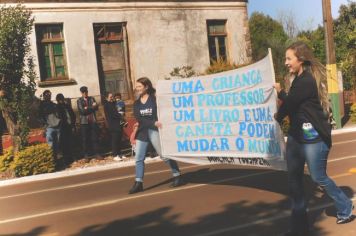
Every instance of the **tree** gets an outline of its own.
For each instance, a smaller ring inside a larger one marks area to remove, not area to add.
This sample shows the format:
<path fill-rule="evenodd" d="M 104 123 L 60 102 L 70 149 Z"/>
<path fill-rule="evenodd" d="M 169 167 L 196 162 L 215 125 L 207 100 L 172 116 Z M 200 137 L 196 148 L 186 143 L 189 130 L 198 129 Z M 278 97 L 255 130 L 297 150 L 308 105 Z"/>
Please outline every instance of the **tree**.
<path fill-rule="evenodd" d="M 12 138 L 14 152 L 21 150 L 27 143 L 27 139 L 29 131 L 28 119 L 29 120 L 30 107 L 35 97 L 34 95 L 36 86 L 35 81 L 36 75 L 34 71 L 33 59 L 30 55 L 30 48 L 29 35 L 32 30 L 34 20 L 31 15 L 31 12 L 20 5 L 12 7 L 4 6 L 0 8 L 0 88 L 1 92 L 0 101 L 0 109 L 6 122 L 7 128 Z"/>
<path fill-rule="evenodd" d="M 341 5 L 339 11 L 339 17 L 334 22 L 334 33 L 336 48 L 335 46 L 336 54 L 336 59 L 338 64 L 338 68 L 342 71 L 343 75 L 345 89 L 349 89 L 356 88 L 356 2 L 350 2 L 346 5 Z"/>
<path fill-rule="evenodd" d="M 268 48 L 272 49 L 275 73 L 276 73 L 277 80 L 282 80 L 285 74 L 284 60 L 284 56 L 286 44 L 288 37 L 284 31 L 283 26 L 278 22 L 270 17 L 258 12 L 254 12 L 251 16 L 249 20 L 250 35 L 252 47 L 252 57 L 254 61 L 259 60 L 266 56 L 268 52 Z"/>
<path fill-rule="evenodd" d="M 297 39 L 306 43 L 313 51 L 315 57 L 318 58 L 324 65 L 326 62 L 326 56 L 325 43 L 324 28 L 320 26 L 315 30 L 311 31 L 303 31 L 298 34 Z"/>
<path fill-rule="evenodd" d="M 292 39 L 296 37 L 299 31 L 296 21 L 297 18 L 292 10 L 288 10 L 290 11 L 279 11 L 278 14 L 278 22 L 283 26 L 284 30 L 289 38 Z"/>

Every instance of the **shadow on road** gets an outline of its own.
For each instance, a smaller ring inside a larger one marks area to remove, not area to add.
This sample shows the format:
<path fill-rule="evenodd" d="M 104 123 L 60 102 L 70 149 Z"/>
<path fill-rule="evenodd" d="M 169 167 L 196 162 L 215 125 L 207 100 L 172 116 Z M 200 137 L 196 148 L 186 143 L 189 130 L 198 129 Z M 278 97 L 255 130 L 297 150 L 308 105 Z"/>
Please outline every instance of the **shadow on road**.
<path fill-rule="evenodd" d="M 279 235 L 287 230 L 287 220 L 285 219 L 261 223 L 247 227 L 243 227 L 239 229 L 223 231 L 235 225 L 244 225 L 262 218 L 274 217 L 280 215 L 280 210 L 277 206 L 281 203 L 272 204 L 261 202 L 251 204 L 247 201 L 241 201 L 236 203 L 225 205 L 223 211 L 200 218 L 193 222 L 185 224 L 179 224 L 178 219 L 180 215 L 171 215 L 172 207 L 166 206 L 156 210 L 130 218 L 123 220 L 113 221 L 108 224 L 94 225 L 83 229 L 72 236 L 102 236 L 111 235 L 134 236 L 149 236 L 153 235 L 176 236 L 182 236 L 225 235 L 261 236 L 264 235 L 268 236 Z M 314 228 L 314 235 L 325 235 L 325 231 L 319 228 Z M 272 209 L 267 211 L 260 211 L 265 208 Z"/>
<path fill-rule="evenodd" d="M 286 172 L 278 171 L 272 171 L 268 173 L 262 173 L 266 170 L 226 169 L 211 169 L 207 168 L 185 174 L 183 179 L 190 184 L 200 184 L 204 183 L 224 185 L 242 186 L 286 195 L 285 199 L 271 203 L 262 201 L 252 203 L 246 200 L 227 205 L 219 212 L 198 218 L 194 222 L 184 223 L 179 223 L 180 214 L 173 213 L 173 206 L 163 206 L 156 210 L 122 220 L 113 221 L 107 224 L 92 225 L 71 236 L 113 235 L 132 236 L 138 236 L 142 235 L 147 236 L 153 235 L 176 236 L 197 236 L 220 235 L 265 236 L 281 235 L 288 230 L 289 201 L 287 197 L 287 180 Z M 324 193 L 321 189 L 315 186 L 308 175 L 305 176 L 306 195 L 309 201 L 309 207 L 330 203 L 331 201 Z M 319 236 L 328 234 L 325 229 L 319 228 L 315 223 L 323 219 L 325 209 L 328 216 L 335 216 L 335 211 L 334 206 L 310 212 L 309 216 L 311 224 L 314 225 L 313 230 L 311 235 Z M 352 189 L 348 187 L 341 187 L 350 198 L 353 194 Z M 170 180 L 166 180 L 153 186 L 146 188 L 146 191 L 161 185 L 167 184 Z M 237 176 L 250 175 L 256 174 L 254 178 L 241 178 L 239 180 Z M 259 224 L 250 224 L 258 220 Z M 230 179 L 226 181 L 218 181 L 223 179 Z M 256 192 L 257 198 L 260 193 Z"/>
<path fill-rule="evenodd" d="M 40 226 L 42 227 L 37 227 L 28 232 L 23 233 L 19 233 L 9 234 L 11 235 L 7 234 L 0 234 L 0 236 L 11 236 L 9 235 L 14 236 L 37 236 L 44 235 L 44 234 L 48 227 Z"/>

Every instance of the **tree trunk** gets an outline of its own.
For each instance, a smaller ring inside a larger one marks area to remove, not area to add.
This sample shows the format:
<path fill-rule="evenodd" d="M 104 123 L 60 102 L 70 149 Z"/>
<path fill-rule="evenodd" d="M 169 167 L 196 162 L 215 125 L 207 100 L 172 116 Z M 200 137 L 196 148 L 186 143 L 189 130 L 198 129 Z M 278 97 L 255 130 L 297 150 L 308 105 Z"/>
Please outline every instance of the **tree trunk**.
<path fill-rule="evenodd" d="M 19 134 L 19 130 L 18 126 L 17 121 L 11 111 L 4 109 L 2 112 L 4 119 L 6 123 L 7 128 L 12 140 L 12 144 L 14 152 L 15 153 L 16 153 L 20 150 L 20 146 L 21 140 Z"/>

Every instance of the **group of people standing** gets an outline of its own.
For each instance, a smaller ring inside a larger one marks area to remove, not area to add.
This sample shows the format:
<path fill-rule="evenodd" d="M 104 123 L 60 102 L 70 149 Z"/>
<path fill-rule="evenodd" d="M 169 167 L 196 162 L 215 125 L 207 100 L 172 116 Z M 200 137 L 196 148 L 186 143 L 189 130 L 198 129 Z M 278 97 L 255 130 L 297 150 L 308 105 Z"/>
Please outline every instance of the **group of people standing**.
<path fill-rule="evenodd" d="M 64 164 L 68 164 L 73 161 L 73 157 L 71 152 L 72 132 L 75 127 L 75 123 L 76 117 L 74 112 L 69 103 L 66 102 L 64 95 L 60 93 L 56 95 L 57 104 L 51 101 L 52 95 L 50 90 L 45 90 L 42 95 L 43 99 L 40 104 L 39 109 L 39 114 L 40 122 L 44 127 L 44 135 L 48 144 L 50 145 L 56 158 L 60 153 L 64 156 L 63 157 Z"/>
<path fill-rule="evenodd" d="M 52 95 L 50 90 L 45 90 L 42 95 L 43 99 L 40 104 L 39 109 L 39 113 L 40 121 L 44 128 L 44 135 L 48 144 L 51 146 L 55 157 L 64 161 L 64 164 L 69 164 L 74 160 L 71 146 L 73 139 L 73 132 L 76 126 L 76 117 L 70 104 L 60 92 L 56 97 L 57 104 L 51 100 Z M 98 126 L 96 113 L 98 110 L 98 104 L 94 97 L 88 95 L 88 89 L 85 85 L 80 88 L 81 96 L 77 101 L 77 106 L 79 114 L 80 133 L 82 149 L 82 155 L 84 158 L 93 157 L 100 157 L 98 146 L 99 126 Z M 127 158 L 121 154 L 121 149 L 122 129 L 128 125 L 124 118 L 125 114 L 125 103 L 121 99 L 121 94 L 115 94 L 115 99 L 112 93 L 108 93 L 104 102 L 104 108 L 107 125 L 111 135 L 112 152 L 114 159 L 119 161 Z M 63 159 L 57 157 L 62 154 Z"/>

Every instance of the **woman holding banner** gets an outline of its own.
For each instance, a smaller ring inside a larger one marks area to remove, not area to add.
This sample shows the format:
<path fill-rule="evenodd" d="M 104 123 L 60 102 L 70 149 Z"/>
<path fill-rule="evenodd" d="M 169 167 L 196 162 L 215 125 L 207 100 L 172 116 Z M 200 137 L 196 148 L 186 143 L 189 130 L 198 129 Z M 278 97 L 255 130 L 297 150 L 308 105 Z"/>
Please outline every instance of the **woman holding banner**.
<path fill-rule="evenodd" d="M 332 144 L 331 137 L 331 126 L 328 122 L 329 103 L 326 84 L 326 72 L 325 68 L 318 60 L 314 58 L 312 50 L 304 42 L 296 42 L 287 48 L 285 63 L 289 71 L 289 73 L 295 76 L 288 94 L 282 90 L 278 82 L 275 86 L 278 93 L 278 98 L 282 100 L 282 104 L 279 109 L 275 119 L 280 123 L 288 115 L 291 123 L 288 132 L 288 137 L 286 153 L 287 159 L 288 178 L 289 188 L 292 202 L 291 231 L 285 235 L 307 235 L 309 229 L 303 187 L 303 172 L 306 161 L 312 180 L 316 183 L 321 186 L 334 201 L 337 211 L 337 224 L 343 224 L 352 221 L 354 217 L 352 213 L 353 206 L 352 202 L 344 193 L 327 175 L 326 171 L 328 154 Z"/>
<path fill-rule="evenodd" d="M 162 157 L 159 137 L 158 128 L 162 128 L 162 124 L 158 121 L 157 112 L 157 107 L 155 94 L 156 90 L 154 89 L 150 80 L 143 76 L 136 81 L 136 91 L 139 97 L 134 104 L 134 115 L 138 123 L 138 127 L 135 138 L 136 140 L 135 154 L 136 166 L 136 177 L 135 182 L 128 194 L 132 194 L 143 191 L 144 164 L 145 156 L 149 142 L 151 143 L 158 154 L 170 167 L 173 175 L 173 181 L 171 185 L 173 188 L 182 185 L 182 181 L 180 171 L 176 161 Z"/>

